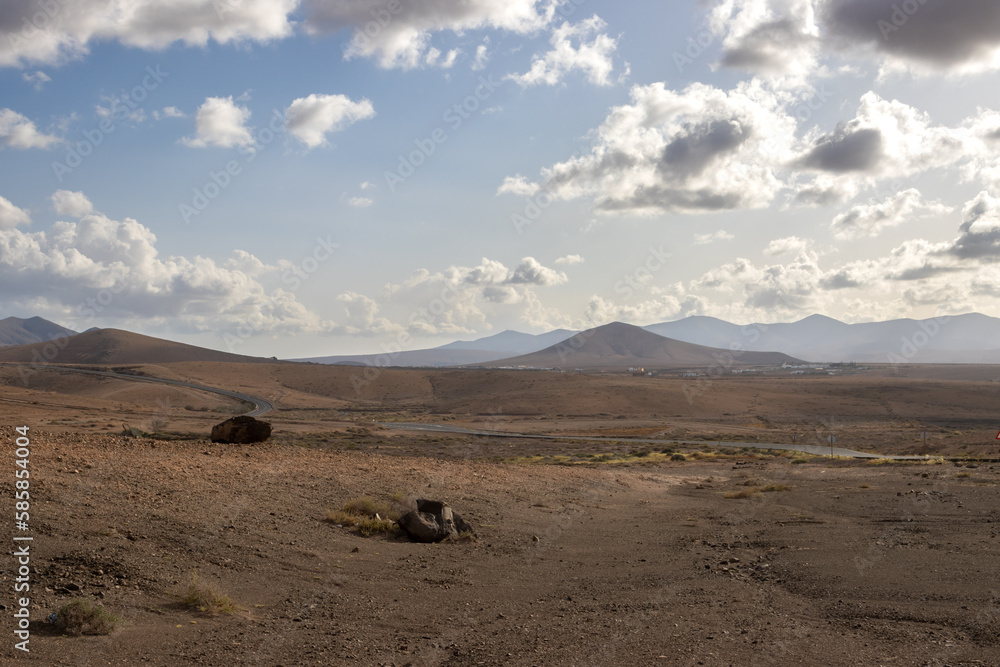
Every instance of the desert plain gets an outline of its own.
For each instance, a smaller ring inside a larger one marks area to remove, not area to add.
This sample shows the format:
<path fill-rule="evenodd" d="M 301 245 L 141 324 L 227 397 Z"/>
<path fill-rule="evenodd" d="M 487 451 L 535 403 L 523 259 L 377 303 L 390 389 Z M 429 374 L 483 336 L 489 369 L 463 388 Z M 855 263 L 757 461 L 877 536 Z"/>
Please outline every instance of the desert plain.
<path fill-rule="evenodd" d="M 16 651 L 9 631 L 2 658 L 51 665 L 861 665 L 1000 665 L 1000 560 L 996 557 L 1000 524 L 1000 367 L 889 365 L 792 376 L 786 373 L 635 376 L 625 372 L 387 369 L 257 362 L 201 361 L 85 366 L 235 390 L 273 402 L 271 439 L 251 446 L 211 443 L 210 427 L 249 406 L 200 390 L 48 369 L 0 365 L 3 515 L 13 518 L 15 428 L 27 426 L 31 442 L 31 652 Z M 338 509 L 368 501 L 390 517 L 411 508 L 418 497 L 445 501 L 472 524 L 476 536 L 438 544 L 417 544 L 392 531 L 365 535 L 339 520 Z M 73 599 L 93 600 L 118 618 L 111 634 L 72 636 L 45 622 L 49 615 Z M 768 443 L 825 444 L 834 435 L 838 447 L 879 454 L 922 456 L 916 461 L 841 458 L 766 449 Z M 194 580 L 226 602 L 203 611 L 184 601 Z M 473 435 L 386 428 L 391 423 L 448 425 L 497 434 Z M 14 606 L 12 592 L 2 604 L 10 628 Z M 2 577 L 10 592 L 14 570 L 10 556 Z M 500 437 L 503 433 L 561 436 L 557 439 Z"/>

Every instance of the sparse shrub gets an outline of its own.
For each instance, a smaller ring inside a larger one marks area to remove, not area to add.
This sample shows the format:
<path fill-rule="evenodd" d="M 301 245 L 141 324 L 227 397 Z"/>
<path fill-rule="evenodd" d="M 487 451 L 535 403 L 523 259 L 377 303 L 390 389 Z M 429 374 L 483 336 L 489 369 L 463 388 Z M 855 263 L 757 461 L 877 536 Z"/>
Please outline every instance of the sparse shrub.
<path fill-rule="evenodd" d="M 357 522 L 356 526 L 360 534 L 365 537 L 369 537 L 377 533 L 391 533 L 398 529 L 395 521 L 388 519 L 364 518 Z"/>
<path fill-rule="evenodd" d="M 788 491 L 793 490 L 791 486 L 784 485 L 775 483 L 771 483 L 763 486 L 759 490 L 763 492 L 777 492 Z"/>
<path fill-rule="evenodd" d="M 808 463 L 808 459 L 800 458 L 795 458 L 789 463 L 794 464 L 803 464 Z"/>
<path fill-rule="evenodd" d="M 377 533 L 392 533 L 398 530 L 397 521 L 401 513 L 391 510 L 386 504 L 378 502 L 369 496 L 353 499 L 344 504 L 341 510 L 328 511 L 326 521 L 340 525 L 354 528 L 363 536 L 368 537 Z M 393 500 L 402 506 L 405 496 L 401 491 L 393 495 Z"/>
<path fill-rule="evenodd" d="M 344 512 L 370 517 L 375 517 L 376 514 L 384 514 L 388 512 L 388 507 L 381 503 L 379 503 L 369 496 L 349 500 L 342 508 Z"/>
<path fill-rule="evenodd" d="M 671 461 L 687 461 L 687 457 L 684 454 L 680 453 L 674 453 L 670 458 Z"/>
<path fill-rule="evenodd" d="M 666 447 L 662 449 L 661 448 L 661 453 L 666 454 L 670 454 L 674 453 L 674 449 L 671 447 Z"/>
<path fill-rule="evenodd" d="M 186 593 L 180 596 L 180 603 L 189 609 L 198 611 L 207 614 L 233 614 L 237 608 L 228 596 L 222 594 L 214 589 L 211 585 L 202 583 L 198 579 L 197 571 L 194 571 Z"/>
<path fill-rule="evenodd" d="M 100 605 L 82 599 L 78 599 L 65 604 L 59 608 L 55 615 L 54 627 L 65 634 L 76 636 L 83 635 L 106 635 L 111 633 L 119 622 L 119 618 L 105 609 Z"/>

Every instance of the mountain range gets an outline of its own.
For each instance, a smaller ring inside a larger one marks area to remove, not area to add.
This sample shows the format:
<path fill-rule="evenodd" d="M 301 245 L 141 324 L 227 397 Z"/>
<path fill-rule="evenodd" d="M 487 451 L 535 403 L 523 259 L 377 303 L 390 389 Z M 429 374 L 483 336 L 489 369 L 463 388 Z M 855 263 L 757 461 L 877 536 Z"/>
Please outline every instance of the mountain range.
<path fill-rule="evenodd" d="M 714 348 L 752 352 L 780 352 L 796 358 L 818 363 L 848 361 L 871 363 L 1000 363 L 1000 319 L 976 313 L 920 320 L 901 319 L 879 322 L 849 324 L 821 315 L 813 315 L 792 323 L 738 325 L 713 317 L 697 316 L 641 327 L 647 331 L 678 341 Z M 534 353 L 566 340 L 581 332 L 559 329 L 537 335 L 508 331 L 472 341 L 458 341 L 431 349 L 382 354 L 317 357 L 301 360 L 329 364 L 412 366 L 501 365 L 491 363 Z"/>
<path fill-rule="evenodd" d="M 76 332 L 39 317 L 33 317 L 26 319 L 14 317 L 9 317 L 0 321 L 0 346 L 21 345 L 50 341 L 78 334 Z"/>
<path fill-rule="evenodd" d="M 396 366 L 508 366 L 563 367 L 696 366 L 716 363 L 719 354 L 735 351 L 739 364 L 773 363 L 781 358 L 814 362 L 910 363 L 1000 363 L 1000 319 L 976 313 L 922 320 L 901 319 L 852 325 L 818 314 L 790 323 L 736 325 L 713 317 L 698 316 L 640 327 L 616 323 L 582 332 L 560 329 L 537 335 L 508 331 L 471 341 L 457 341 L 431 349 L 369 355 L 345 355 L 294 360 L 328 364 Z M 175 361 L 262 361 L 266 359 L 222 352 L 112 329 L 92 329 L 81 334 L 39 317 L 25 319 L 10 317 L 0 321 L 0 361 L 38 361 L 55 340 L 59 349 L 58 360 L 67 363 L 164 363 Z M 750 353 L 768 353 L 761 359 Z"/>

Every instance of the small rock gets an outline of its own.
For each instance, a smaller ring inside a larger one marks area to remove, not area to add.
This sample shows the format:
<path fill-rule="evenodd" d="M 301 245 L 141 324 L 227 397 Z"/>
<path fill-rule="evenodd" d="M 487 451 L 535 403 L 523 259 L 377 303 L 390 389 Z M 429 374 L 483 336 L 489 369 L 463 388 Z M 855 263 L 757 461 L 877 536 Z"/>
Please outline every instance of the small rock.
<path fill-rule="evenodd" d="M 360 553 L 360 547 L 356 547 L 352 549 L 352 553 Z"/>

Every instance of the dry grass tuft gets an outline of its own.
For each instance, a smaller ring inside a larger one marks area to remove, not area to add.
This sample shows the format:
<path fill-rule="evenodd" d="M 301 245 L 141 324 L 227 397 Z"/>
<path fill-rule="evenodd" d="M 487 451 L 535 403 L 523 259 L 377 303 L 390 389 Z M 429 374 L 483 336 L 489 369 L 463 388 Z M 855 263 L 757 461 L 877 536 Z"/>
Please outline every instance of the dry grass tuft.
<path fill-rule="evenodd" d="M 78 599 L 63 605 L 56 613 L 55 627 L 66 634 L 75 636 L 86 635 L 106 635 L 111 633 L 119 622 L 119 618 L 99 605 L 86 600 Z"/>
<path fill-rule="evenodd" d="M 238 609 L 230 598 L 214 589 L 211 585 L 200 582 L 196 571 L 194 571 L 186 593 L 180 596 L 180 603 L 188 609 L 207 614 L 232 614 Z"/>

